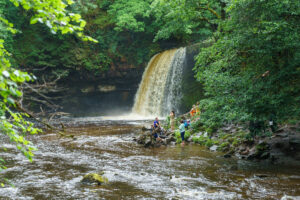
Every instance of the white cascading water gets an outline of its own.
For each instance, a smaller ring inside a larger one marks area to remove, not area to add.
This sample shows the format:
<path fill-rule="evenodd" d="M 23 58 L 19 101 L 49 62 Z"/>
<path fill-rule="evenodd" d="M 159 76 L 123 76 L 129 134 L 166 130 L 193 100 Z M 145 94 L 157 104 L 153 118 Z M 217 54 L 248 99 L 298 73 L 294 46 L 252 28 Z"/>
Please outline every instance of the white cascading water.
<path fill-rule="evenodd" d="M 162 115 L 165 116 L 173 110 L 176 113 L 180 113 L 180 106 L 183 97 L 182 90 L 183 66 L 184 67 L 185 65 L 186 59 L 186 48 L 181 48 L 176 51 L 173 60 L 171 64 L 171 68 L 168 74 L 167 83 L 166 81 L 164 99 L 161 109 Z"/>
<path fill-rule="evenodd" d="M 135 102 L 132 111 L 133 114 L 137 114 L 143 116 L 164 116 L 168 114 L 172 110 L 178 111 L 181 99 L 182 99 L 181 87 L 182 77 L 183 68 L 186 56 L 186 48 L 181 48 L 179 49 L 174 49 L 163 52 L 152 57 L 146 68 L 144 73 L 138 90 L 135 98 Z"/>

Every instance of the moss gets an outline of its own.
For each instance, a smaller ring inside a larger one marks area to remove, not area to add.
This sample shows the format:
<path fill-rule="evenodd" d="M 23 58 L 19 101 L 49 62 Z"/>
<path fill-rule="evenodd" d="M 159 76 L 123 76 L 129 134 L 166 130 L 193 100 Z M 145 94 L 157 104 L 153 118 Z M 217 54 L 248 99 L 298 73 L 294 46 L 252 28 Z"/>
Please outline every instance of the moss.
<path fill-rule="evenodd" d="M 236 147 L 241 143 L 240 140 L 236 139 L 234 139 L 233 143 L 232 141 L 232 146 L 235 147 Z"/>
<path fill-rule="evenodd" d="M 220 137 L 222 140 L 227 140 L 230 136 L 231 138 L 231 134 L 225 134 Z"/>
<path fill-rule="evenodd" d="M 264 151 L 268 149 L 268 144 L 264 142 L 263 143 L 256 145 L 256 149 L 259 153 L 260 152 Z"/>
<path fill-rule="evenodd" d="M 212 134 L 213 133 L 213 129 L 211 128 L 206 128 L 206 130 L 205 130 L 208 134 Z"/>
<path fill-rule="evenodd" d="M 192 141 L 193 140 L 196 144 L 197 143 L 201 145 L 205 145 L 206 142 L 208 138 L 206 137 L 201 136 L 199 137 L 193 137 Z"/>
<path fill-rule="evenodd" d="M 246 131 L 240 130 L 237 134 L 238 137 L 245 138 L 248 133 L 244 132 Z"/>
<path fill-rule="evenodd" d="M 235 138 L 229 137 L 228 136 L 227 140 L 229 143 L 233 143 L 234 139 Z"/>
<path fill-rule="evenodd" d="M 107 178 L 102 176 L 99 174 L 94 173 L 90 173 L 90 174 L 85 175 L 81 181 L 83 183 L 92 184 L 96 184 L 100 185 L 108 183 L 108 179 Z"/>
<path fill-rule="evenodd" d="M 229 142 L 223 142 L 223 143 L 219 145 L 218 150 L 224 151 L 228 150 L 230 146 Z"/>
<path fill-rule="evenodd" d="M 213 140 L 214 145 L 219 145 L 220 143 L 221 142 L 217 140 Z"/>

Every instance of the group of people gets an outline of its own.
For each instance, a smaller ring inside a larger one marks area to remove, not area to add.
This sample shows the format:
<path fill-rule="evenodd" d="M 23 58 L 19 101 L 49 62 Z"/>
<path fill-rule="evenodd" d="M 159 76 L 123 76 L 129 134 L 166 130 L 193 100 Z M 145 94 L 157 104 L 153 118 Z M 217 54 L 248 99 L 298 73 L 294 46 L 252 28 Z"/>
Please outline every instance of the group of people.
<path fill-rule="evenodd" d="M 158 117 L 156 117 L 154 122 L 152 126 L 152 133 L 155 139 L 158 140 L 164 137 L 166 137 L 162 134 L 164 130 L 163 129 L 161 126 L 160 121 L 159 123 Z M 187 121 L 182 119 L 181 118 L 179 129 L 182 141 L 182 144 L 184 144 L 184 141 L 185 129 L 187 126 Z M 175 112 L 173 111 L 171 111 L 170 116 L 170 126 L 172 131 L 176 130 L 175 129 Z"/>

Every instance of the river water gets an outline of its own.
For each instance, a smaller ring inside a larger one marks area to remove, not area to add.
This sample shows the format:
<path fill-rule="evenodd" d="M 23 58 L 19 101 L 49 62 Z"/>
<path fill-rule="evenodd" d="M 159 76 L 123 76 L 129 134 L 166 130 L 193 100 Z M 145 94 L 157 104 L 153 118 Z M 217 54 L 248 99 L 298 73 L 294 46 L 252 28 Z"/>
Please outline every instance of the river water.
<path fill-rule="evenodd" d="M 140 127 L 150 122 L 144 121 L 122 121 L 74 119 L 68 122 L 67 132 L 74 135 L 76 139 L 68 138 L 58 138 L 56 134 L 49 132 L 29 138 L 35 143 L 39 150 L 35 153 L 34 162 L 30 162 L 2 137 L 1 144 L 7 151 L 0 150 L 0 157 L 6 158 L 8 169 L 0 174 L 0 178 L 7 177 L 16 187 L 5 187 L 0 189 L 0 199 L 103 199 L 300 199 L 300 166 L 282 166 L 225 158 L 219 153 L 214 153 L 197 145 L 186 145 L 182 147 L 178 145 L 149 149 L 143 148 L 131 140 L 136 136 Z M 85 174 L 102 171 L 109 180 L 109 184 L 102 186 L 88 186 L 80 184 L 80 181 Z"/>

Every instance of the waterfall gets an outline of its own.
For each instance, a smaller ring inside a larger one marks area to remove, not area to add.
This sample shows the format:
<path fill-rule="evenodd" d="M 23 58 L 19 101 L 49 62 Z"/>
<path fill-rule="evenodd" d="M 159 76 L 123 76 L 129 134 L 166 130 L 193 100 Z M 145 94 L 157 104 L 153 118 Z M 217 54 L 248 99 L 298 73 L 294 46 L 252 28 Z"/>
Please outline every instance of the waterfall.
<path fill-rule="evenodd" d="M 173 60 L 171 64 L 171 69 L 170 69 L 165 87 L 164 100 L 161 109 L 163 115 L 167 115 L 170 111 L 174 110 L 176 114 L 177 113 L 180 113 L 180 105 L 183 97 L 182 90 L 183 67 L 184 65 L 185 67 L 186 57 L 186 48 L 181 48 L 176 51 L 176 52 L 173 58 Z"/>
<path fill-rule="evenodd" d="M 144 73 L 135 98 L 135 102 L 132 111 L 134 114 L 138 114 L 144 116 L 164 116 L 168 114 L 171 110 L 175 110 L 178 114 L 180 104 L 182 97 L 182 91 L 181 87 L 183 67 L 185 62 L 186 52 L 186 48 L 181 48 L 179 49 L 174 49 L 162 52 L 152 57 L 146 68 Z"/>

